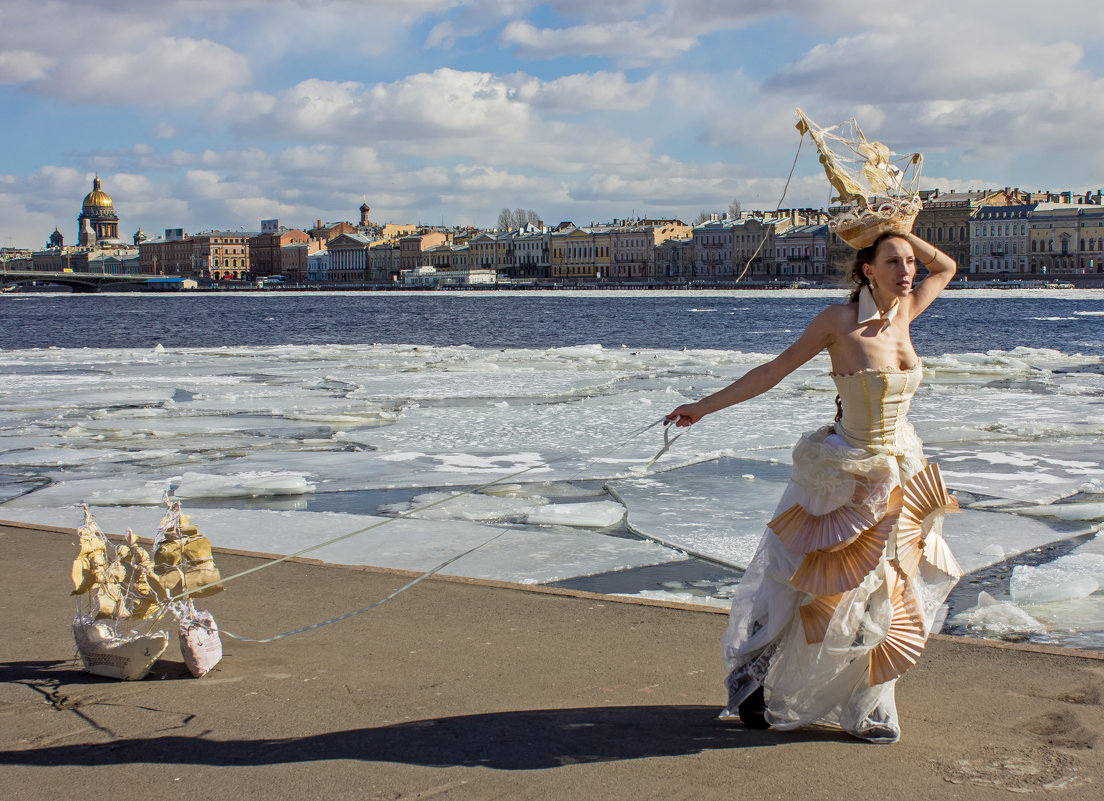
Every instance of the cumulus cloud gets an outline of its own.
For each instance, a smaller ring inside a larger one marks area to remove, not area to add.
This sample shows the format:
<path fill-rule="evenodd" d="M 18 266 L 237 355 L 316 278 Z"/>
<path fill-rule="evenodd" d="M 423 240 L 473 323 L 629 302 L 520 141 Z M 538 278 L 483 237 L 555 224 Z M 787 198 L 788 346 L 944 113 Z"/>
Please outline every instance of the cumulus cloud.
<path fill-rule="evenodd" d="M 260 219 L 278 217 L 287 226 L 309 226 L 317 219 L 354 219 L 363 197 L 368 199 L 375 221 L 411 222 L 444 219 L 449 224 L 491 224 L 502 206 L 534 208 L 547 219 L 607 219 L 635 208 L 692 217 L 701 205 L 727 204 L 735 192 L 775 192 L 774 183 L 758 185 L 732 165 L 689 163 L 667 157 L 645 157 L 637 150 L 633 163 L 617 169 L 597 169 L 595 160 L 582 164 L 556 163 L 550 170 L 462 160 L 449 164 L 408 165 L 385 157 L 372 147 L 331 144 L 289 147 L 270 153 L 255 149 L 186 152 L 133 149 L 116 153 L 117 169 L 100 174 L 104 188 L 112 197 L 124 231 L 132 231 L 140 225 L 148 232 L 173 227 L 194 231 L 216 227 L 255 229 Z M 47 236 L 57 220 L 66 236 L 74 235 L 80 200 L 90 187 L 91 174 L 63 167 L 48 167 L 24 178 L 12 177 L 6 190 L 0 181 L 0 195 L 38 198 L 41 207 L 20 212 Z"/>
<path fill-rule="evenodd" d="M 599 71 L 594 73 L 580 73 L 568 75 L 548 81 L 522 74 L 509 77 L 515 86 L 517 98 L 530 103 L 535 107 L 543 110 L 559 112 L 604 111 L 633 111 L 649 107 L 659 96 L 659 77 L 653 74 L 642 81 L 630 82 L 622 72 Z"/>
<path fill-rule="evenodd" d="M 768 4 L 757 0 L 636 0 L 614 4 L 593 3 L 588 0 L 553 0 L 547 4 L 562 17 L 579 22 L 559 27 L 540 27 L 527 20 L 514 19 L 507 23 L 498 36 L 502 46 L 513 47 L 517 56 L 532 59 L 553 59 L 568 56 L 591 56 L 611 59 L 626 67 L 637 67 L 670 61 L 694 47 L 704 35 L 742 29 L 768 18 L 790 15 L 800 18 L 822 12 L 824 5 L 813 0 L 782 0 Z M 840 0 L 832 9 L 858 5 L 854 0 Z"/>
<path fill-rule="evenodd" d="M 177 127 L 166 121 L 161 121 L 152 127 L 147 134 L 150 138 L 159 139 L 170 139 L 176 136 L 177 132 Z"/>
<path fill-rule="evenodd" d="M 409 76 L 393 83 L 366 87 L 360 83 L 307 79 L 273 96 L 257 92 L 227 97 L 213 110 L 212 119 L 262 135 L 267 132 L 278 137 L 335 140 L 358 137 L 389 140 L 413 138 L 426 139 L 477 135 L 490 132 L 499 126 L 527 125 L 526 108 L 510 99 L 510 87 L 488 73 L 460 72 L 448 68 Z"/>
<path fill-rule="evenodd" d="M 641 66 L 670 59 L 689 50 L 697 39 L 691 35 L 681 35 L 672 30 L 660 20 L 652 21 L 621 21 L 602 24 L 587 24 L 555 29 L 549 28 L 538 28 L 526 21 L 516 21 L 508 23 L 500 34 L 500 42 L 506 46 L 513 46 L 518 56 L 524 58 L 549 59 L 572 55 L 598 56 L 615 59 L 627 66 Z"/>
<path fill-rule="evenodd" d="M 129 105 L 135 103 L 160 107 L 185 107 L 220 95 L 249 81 L 251 77 L 245 58 L 223 45 L 211 41 L 169 37 L 163 37 L 134 52 L 84 52 L 64 61 L 35 87 L 42 93 L 77 101 L 93 102 L 98 105 Z"/>
<path fill-rule="evenodd" d="M 0 84 L 11 84 L 44 78 L 53 60 L 45 55 L 22 49 L 0 51 Z"/>
<path fill-rule="evenodd" d="M 427 15 L 444 13 L 455 5 L 455 0 L 357 0 L 311 0 L 309 5 L 297 0 L 160 0 L 156 3 L 134 0 L 92 4 L 80 0 L 6 0 L 0 35 L 0 85 L 21 83 L 27 91 L 94 106 L 188 107 L 220 96 L 252 81 L 252 61 L 267 66 L 289 52 L 297 54 L 309 43 L 325 41 L 327 46 L 352 51 L 391 50 L 402 44 L 402 33 Z"/>
<path fill-rule="evenodd" d="M 946 99 L 974 99 L 1032 88 L 1053 87 L 1066 83 L 1083 57 L 1083 47 L 1067 41 L 1049 43 L 1025 42 L 1016 47 L 1016 58 L 1000 58 L 993 55 L 1003 50 L 1002 43 L 962 37 L 952 49 L 954 58 L 932 57 L 948 45 L 946 33 L 931 31 L 921 37 L 911 31 L 893 34 L 866 32 L 816 46 L 767 81 L 765 91 L 816 93 L 837 100 L 883 103 Z"/>
<path fill-rule="evenodd" d="M 575 113 L 602 107 L 612 110 L 644 107 L 656 90 L 652 81 L 632 84 L 619 75 L 571 76 L 546 83 L 525 75 L 504 76 L 443 68 L 432 72 L 415 74 L 393 82 L 370 85 L 309 79 L 274 95 L 255 93 L 229 96 L 212 111 L 211 121 L 231 126 L 246 136 L 384 147 L 397 158 L 448 159 L 480 159 L 496 164 L 544 165 L 544 169 L 570 169 L 573 165 L 601 163 L 611 165 L 636 162 L 650 146 L 588 119 L 569 122 L 547 118 L 542 112 L 568 110 L 571 93 L 575 95 Z"/>

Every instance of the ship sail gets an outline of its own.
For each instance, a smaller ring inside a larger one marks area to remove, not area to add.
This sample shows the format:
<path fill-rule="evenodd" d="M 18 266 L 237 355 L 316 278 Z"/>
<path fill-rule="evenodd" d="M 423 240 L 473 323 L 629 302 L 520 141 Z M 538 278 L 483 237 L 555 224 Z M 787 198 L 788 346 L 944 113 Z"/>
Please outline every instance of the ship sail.
<path fill-rule="evenodd" d="M 796 128 L 802 136 L 808 135 L 818 150 L 820 163 L 834 192 L 831 203 L 839 205 L 829 209 L 834 217 L 829 224 L 830 230 L 856 248 L 865 247 L 885 231 L 908 233 L 922 205 L 917 188 L 923 157 L 918 153 L 899 155 L 882 143 L 867 139 L 856 121 L 852 119 L 840 125 L 827 128 L 819 126 L 797 108 L 798 122 Z"/>

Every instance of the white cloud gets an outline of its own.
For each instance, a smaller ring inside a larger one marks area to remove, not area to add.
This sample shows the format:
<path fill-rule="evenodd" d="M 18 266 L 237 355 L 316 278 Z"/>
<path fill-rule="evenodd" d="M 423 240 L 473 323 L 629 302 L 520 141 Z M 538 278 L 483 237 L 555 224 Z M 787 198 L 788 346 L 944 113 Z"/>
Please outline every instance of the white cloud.
<path fill-rule="evenodd" d="M 429 14 L 440 14 L 455 6 L 458 0 L 356 0 L 234 0 L 228 3 L 221 0 L 123 0 L 91 4 L 81 0 L 6 0 L 0 34 L 0 84 L 23 83 L 29 93 L 46 95 L 91 106 L 121 106 L 184 107 L 207 101 L 252 81 L 252 61 L 270 68 L 285 54 L 319 44 L 352 52 L 392 51 L 402 45 L 406 30 Z"/>
<path fill-rule="evenodd" d="M 245 58 L 223 45 L 206 40 L 161 37 L 139 50 L 130 52 L 88 52 L 69 58 L 36 84 L 36 91 L 74 101 L 116 106 L 136 104 L 160 107 L 184 107 L 218 96 L 249 81 L 251 77 Z"/>
<path fill-rule="evenodd" d="M 830 99 L 885 103 L 943 99 L 974 99 L 1032 88 L 1061 85 L 1068 81 L 1083 56 L 1083 47 L 1067 41 L 1050 43 L 1024 42 L 1017 45 L 1015 58 L 995 58 L 993 54 L 1002 50 L 1002 43 L 978 38 L 954 36 L 955 42 L 948 42 L 946 32 L 910 32 L 891 34 L 866 32 L 816 46 L 800 58 L 788 65 L 766 83 L 765 90 L 820 94 Z M 955 54 L 953 58 L 931 56 L 949 45 Z"/>
<path fill-rule="evenodd" d="M 26 50 L 6 50 L 0 52 L 0 84 L 11 84 L 44 78 L 53 60 L 45 55 Z"/>
<path fill-rule="evenodd" d="M 159 139 L 170 139 L 176 136 L 177 132 L 177 128 L 166 120 L 158 123 L 149 130 L 147 134 L 150 138 Z"/>
<path fill-rule="evenodd" d="M 653 81 L 630 84 L 619 75 L 569 76 L 561 81 L 542 82 L 521 74 L 501 77 L 488 73 L 440 69 L 433 72 L 415 74 L 393 82 L 365 86 L 358 83 L 306 80 L 276 95 L 249 94 L 228 96 L 212 113 L 212 121 L 231 126 L 248 136 L 386 148 L 393 158 L 485 160 L 489 164 L 522 164 L 541 169 L 571 169 L 578 165 L 635 163 L 651 144 L 625 137 L 609 126 L 584 119 L 571 123 L 543 118 L 540 111 L 564 111 L 574 93 L 578 112 L 609 105 L 622 109 L 643 107 L 655 91 Z"/>
<path fill-rule="evenodd" d="M 176 226 L 192 231 L 217 227 L 255 229 L 262 218 L 278 217 L 287 226 L 309 226 L 316 220 L 354 219 L 362 198 L 367 198 L 374 220 L 404 222 L 445 219 L 448 224 L 491 224 L 503 206 L 534 208 L 547 220 L 573 219 L 580 223 L 629 213 L 633 208 L 692 217 L 701 208 L 725 205 L 738 193 L 750 203 L 764 193 L 770 206 L 776 201 L 777 178 L 761 182 L 740 174 L 740 168 L 720 163 L 700 165 L 634 151 L 632 160 L 613 170 L 596 160 L 541 169 L 531 164 L 508 165 L 460 160 L 450 164 L 415 164 L 411 166 L 381 156 L 374 147 L 329 145 L 292 146 L 270 154 L 250 147 L 242 150 L 161 153 L 139 148 L 116 153 L 117 169 L 100 174 L 104 188 L 112 197 L 124 231 L 132 232 L 140 225 L 149 233 Z M 47 167 L 26 178 L 11 177 L 9 186 L 0 185 L 0 195 L 39 199 L 39 208 L 16 213 L 39 231 L 32 241 L 44 240 L 57 222 L 67 237 L 75 236 L 75 220 L 80 201 L 91 185 L 91 174 L 64 167 Z"/>
<path fill-rule="evenodd" d="M 629 82 L 623 72 L 594 72 L 566 75 L 546 82 L 523 74 L 512 76 L 507 80 L 514 80 L 518 98 L 531 103 L 535 107 L 543 110 L 559 112 L 606 111 L 632 111 L 648 108 L 659 96 L 659 79 L 654 74 L 641 81 Z"/>
<path fill-rule="evenodd" d="M 556 29 L 536 27 L 526 21 L 514 21 L 507 24 L 499 36 L 502 45 L 515 47 L 517 55 L 522 58 L 551 59 L 566 56 L 598 56 L 615 59 L 626 66 L 640 66 L 672 59 L 688 50 L 695 44 L 696 38 L 691 35 L 682 35 L 674 31 L 661 20 L 646 21 L 623 21 L 600 24 L 588 24 Z"/>

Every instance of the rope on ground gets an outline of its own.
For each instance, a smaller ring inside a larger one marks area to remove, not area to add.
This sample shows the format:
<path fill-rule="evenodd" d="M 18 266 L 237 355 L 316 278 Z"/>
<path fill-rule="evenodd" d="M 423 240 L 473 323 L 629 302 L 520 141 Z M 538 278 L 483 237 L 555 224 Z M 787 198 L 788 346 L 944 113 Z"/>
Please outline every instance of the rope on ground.
<path fill-rule="evenodd" d="M 230 576 L 189 591 L 194 592 L 212 584 L 222 584 L 374 529 L 477 492 L 535 469 L 537 466 L 532 466 L 467 490 L 433 502 L 303 549 L 295 553 L 276 558 Z M 387 596 L 365 607 L 339 616 L 265 638 L 257 639 L 235 634 L 224 629 L 220 632 L 238 641 L 262 644 L 271 642 L 337 622 L 374 609 L 462 558 L 482 548 L 506 534 L 511 529 L 503 528 L 498 533 L 481 543 L 440 563 Z M 637 430 L 625 439 L 586 461 L 569 479 L 574 478 L 600 459 L 619 449 L 649 430 L 666 421 L 664 417 Z M 664 445 L 646 464 L 645 469 L 650 468 L 671 446 L 682 434 L 670 437 L 670 428 L 664 427 Z M 543 467 L 566 460 L 569 456 L 539 465 Z M 175 595 L 173 600 L 184 597 Z"/>
<path fill-rule="evenodd" d="M 268 643 L 347 619 L 375 608 L 390 600 L 406 590 L 426 579 L 465 556 L 489 544 L 505 534 L 510 529 L 502 529 L 499 533 L 476 546 L 450 558 L 412 580 L 389 595 L 363 608 L 323 621 L 318 622 L 266 638 L 260 639 L 254 639 L 235 634 L 224 629 L 220 632 L 234 639 L 244 642 L 263 644 Z"/>

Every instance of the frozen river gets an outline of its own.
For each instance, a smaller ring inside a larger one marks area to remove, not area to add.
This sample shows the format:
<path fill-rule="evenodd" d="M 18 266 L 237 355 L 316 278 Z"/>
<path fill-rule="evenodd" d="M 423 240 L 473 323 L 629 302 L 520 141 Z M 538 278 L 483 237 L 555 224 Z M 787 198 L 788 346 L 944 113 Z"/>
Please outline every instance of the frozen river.
<path fill-rule="evenodd" d="M 800 434 L 832 421 L 835 394 L 824 355 L 793 374 L 774 391 L 697 424 L 651 467 L 646 465 L 664 443 L 661 426 L 642 431 L 679 403 L 716 390 L 785 346 L 813 314 L 840 293 L 741 293 L 556 296 L 305 296 L 189 298 L 30 296 L 0 298 L 5 347 L 0 361 L 0 518 L 75 527 L 87 502 L 105 530 L 154 534 L 164 493 L 172 492 L 215 545 L 286 554 L 353 530 L 389 522 L 309 555 L 329 561 L 424 570 L 495 536 L 494 541 L 446 569 L 455 574 L 723 604 L 754 549 L 788 476 L 789 450 Z M 1104 293 L 955 294 L 942 298 L 915 331 L 926 374 L 910 417 L 964 510 L 944 530 L 967 575 L 952 597 L 951 625 L 997 635 L 1104 649 L 1104 541 L 1096 536 L 1104 514 Z M 420 511 L 426 505 L 505 477 L 484 490 Z M 203 320 L 218 319 L 218 341 Z M 983 589 L 993 600 L 975 609 Z"/>

